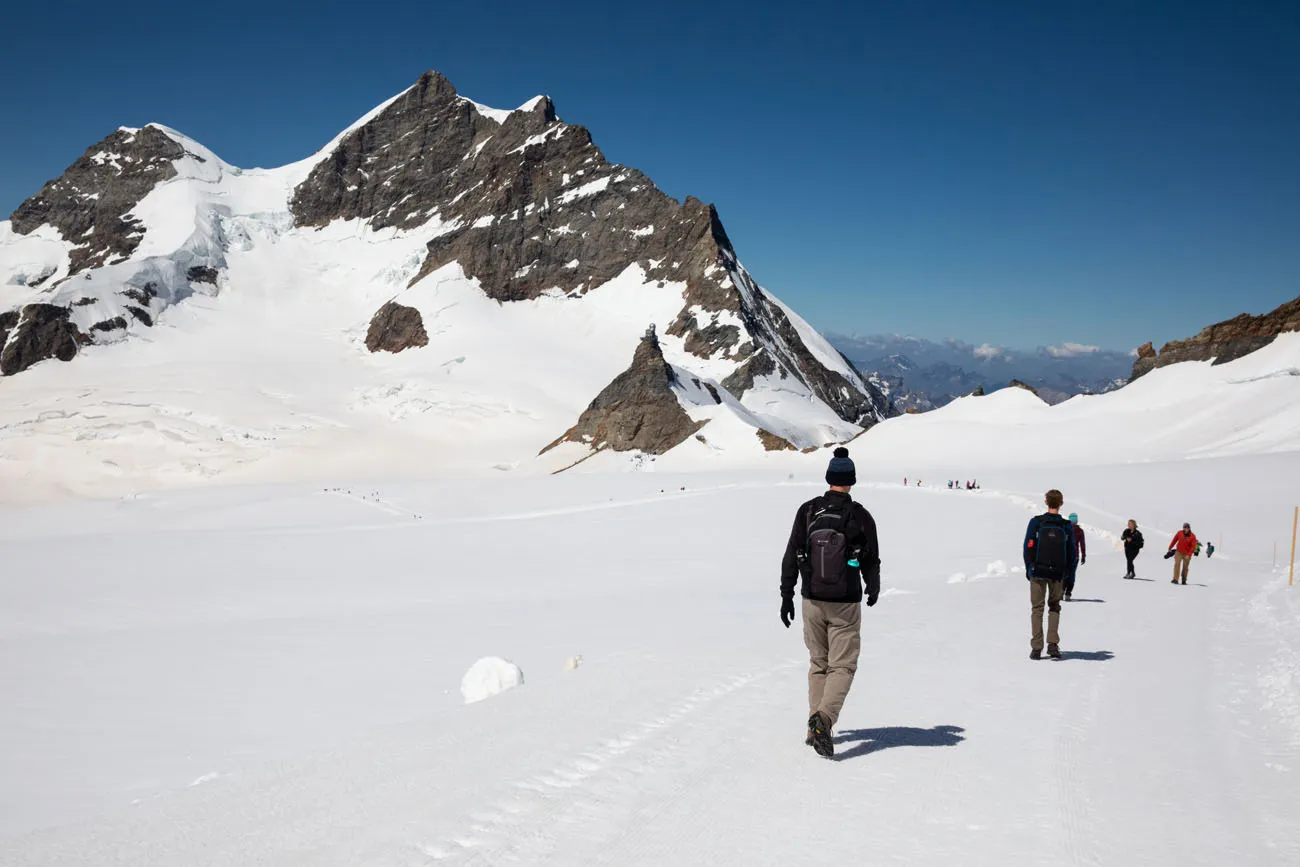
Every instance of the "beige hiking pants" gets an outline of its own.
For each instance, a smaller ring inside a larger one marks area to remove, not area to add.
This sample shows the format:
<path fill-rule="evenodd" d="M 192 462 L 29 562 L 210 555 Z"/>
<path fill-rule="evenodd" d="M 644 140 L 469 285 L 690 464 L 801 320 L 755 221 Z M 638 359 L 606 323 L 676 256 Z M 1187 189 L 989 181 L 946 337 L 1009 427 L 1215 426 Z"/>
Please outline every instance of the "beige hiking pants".
<path fill-rule="evenodd" d="M 1044 646 L 1043 623 L 1043 614 L 1045 602 L 1048 611 L 1047 644 L 1059 644 L 1059 623 L 1064 583 L 1060 580 L 1050 580 L 1032 579 L 1031 583 L 1031 648 L 1041 650 Z"/>
<path fill-rule="evenodd" d="M 1186 555 L 1179 551 L 1175 551 L 1173 576 L 1174 580 L 1178 580 L 1181 572 L 1181 578 L 1184 583 L 1187 578 L 1192 555 Z"/>
<path fill-rule="evenodd" d="M 831 603 L 806 599 L 802 600 L 802 615 L 805 642 L 810 654 L 809 687 L 809 716 L 820 711 L 835 725 L 855 675 L 861 646 L 861 603 Z"/>

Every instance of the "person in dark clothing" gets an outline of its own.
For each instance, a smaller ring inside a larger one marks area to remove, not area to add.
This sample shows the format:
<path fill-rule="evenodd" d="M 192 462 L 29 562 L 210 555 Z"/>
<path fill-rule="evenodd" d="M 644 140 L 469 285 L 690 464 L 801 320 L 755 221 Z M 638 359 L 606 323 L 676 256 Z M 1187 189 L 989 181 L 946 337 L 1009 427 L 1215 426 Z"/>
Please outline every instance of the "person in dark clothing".
<path fill-rule="evenodd" d="M 1134 520 L 1130 519 L 1127 527 L 1123 532 L 1121 538 L 1127 563 L 1127 569 L 1124 579 L 1135 579 L 1134 561 L 1144 544 L 1144 539 Z"/>
<path fill-rule="evenodd" d="M 1047 637 L 1047 653 L 1051 657 L 1059 660 L 1059 622 L 1064 578 L 1074 570 L 1077 547 L 1074 541 L 1073 525 L 1059 513 L 1064 498 L 1059 490 L 1048 490 L 1045 496 L 1048 512 L 1030 519 L 1023 544 L 1023 560 L 1031 591 L 1031 659 L 1041 659 L 1043 650 L 1043 614 L 1045 603 L 1048 611 Z"/>
<path fill-rule="evenodd" d="M 810 655 L 808 732 L 805 741 L 824 757 L 834 755 L 832 732 L 855 675 L 861 644 L 861 603 L 865 592 L 867 607 L 876 605 L 880 591 L 880 563 L 876 524 L 869 511 L 850 497 L 850 489 L 856 482 L 855 468 L 846 448 L 836 448 L 825 476 L 830 490 L 798 507 L 781 566 L 781 622 L 788 628 L 795 617 L 794 596 L 796 584 L 800 585 L 804 639 Z"/>
<path fill-rule="evenodd" d="M 1075 562 L 1064 580 L 1063 587 L 1063 598 L 1067 601 L 1072 600 L 1072 594 L 1076 581 L 1077 567 L 1086 563 L 1086 541 L 1084 531 L 1078 523 L 1078 517 L 1076 513 L 1071 513 L 1068 519 L 1072 527 L 1075 549 Z"/>

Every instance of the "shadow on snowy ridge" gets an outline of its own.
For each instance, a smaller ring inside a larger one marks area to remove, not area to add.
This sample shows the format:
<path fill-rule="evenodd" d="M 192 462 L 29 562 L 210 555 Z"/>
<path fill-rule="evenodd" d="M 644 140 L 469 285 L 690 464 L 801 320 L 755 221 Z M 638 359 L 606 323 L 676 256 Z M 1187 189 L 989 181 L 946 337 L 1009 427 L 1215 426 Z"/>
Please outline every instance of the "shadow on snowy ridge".
<path fill-rule="evenodd" d="M 929 729 L 910 727 L 887 727 L 844 731 L 834 739 L 836 744 L 857 744 L 836 755 L 835 760 L 841 761 L 861 756 L 892 747 L 948 747 L 956 745 L 966 739 L 960 734 L 966 730 L 960 726 L 940 725 Z"/>
<path fill-rule="evenodd" d="M 1068 600 L 1068 601 L 1083 603 L 1105 603 L 1107 600 L 1096 598 L 1080 598 Z"/>

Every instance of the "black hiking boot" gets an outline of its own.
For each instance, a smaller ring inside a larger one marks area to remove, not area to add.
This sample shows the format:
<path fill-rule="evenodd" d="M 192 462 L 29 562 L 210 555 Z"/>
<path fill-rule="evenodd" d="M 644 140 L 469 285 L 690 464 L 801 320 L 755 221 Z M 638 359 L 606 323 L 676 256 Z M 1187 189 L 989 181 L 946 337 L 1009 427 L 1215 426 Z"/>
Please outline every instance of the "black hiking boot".
<path fill-rule="evenodd" d="M 1039 648 L 1032 648 L 1030 654 L 1030 660 L 1041 660 L 1042 656 L 1042 650 Z"/>
<path fill-rule="evenodd" d="M 818 755 L 828 758 L 834 756 L 834 744 L 832 738 L 831 726 L 825 716 L 818 711 L 810 717 L 808 722 L 811 744 Z"/>
<path fill-rule="evenodd" d="M 1047 644 L 1047 655 L 1053 659 L 1061 659 L 1061 653 L 1058 644 Z"/>
<path fill-rule="evenodd" d="M 805 742 L 804 742 L 806 746 L 813 746 L 813 733 L 810 727 L 807 732 Z"/>

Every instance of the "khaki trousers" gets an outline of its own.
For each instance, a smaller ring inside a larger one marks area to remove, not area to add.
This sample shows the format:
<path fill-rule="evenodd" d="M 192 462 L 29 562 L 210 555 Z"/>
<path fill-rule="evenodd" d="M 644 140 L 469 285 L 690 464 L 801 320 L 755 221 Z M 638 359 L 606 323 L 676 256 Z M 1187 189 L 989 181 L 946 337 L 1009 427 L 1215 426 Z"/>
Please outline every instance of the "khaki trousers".
<path fill-rule="evenodd" d="M 1043 614 L 1045 603 L 1048 611 L 1047 644 L 1059 644 L 1059 623 L 1064 583 L 1060 580 L 1051 580 L 1031 579 L 1031 648 L 1041 650 L 1044 646 L 1043 623 Z"/>
<path fill-rule="evenodd" d="M 805 642 L 810 654 L 809 687 L 809 715 L 820 712 L 835 726 L 855 675 L 861 647 L 861 603 L 832 603 L 806 599 L 802 599 L 802 615 Z"/>
<path fill-rule="evenodd" d="M 1174 559 L 1174 569 L 1173 576 L 1174 580 L 1178 580 L 1181 572 L 1181 578 L 1184 583 L 1187 578 L 1192 555 L 1185 555 L 1180 551 L 1176 551 Z"/>

